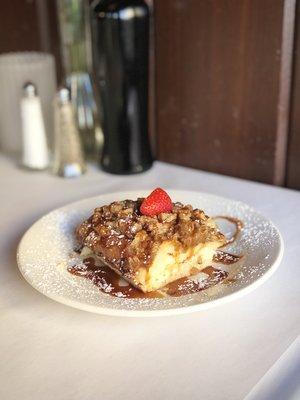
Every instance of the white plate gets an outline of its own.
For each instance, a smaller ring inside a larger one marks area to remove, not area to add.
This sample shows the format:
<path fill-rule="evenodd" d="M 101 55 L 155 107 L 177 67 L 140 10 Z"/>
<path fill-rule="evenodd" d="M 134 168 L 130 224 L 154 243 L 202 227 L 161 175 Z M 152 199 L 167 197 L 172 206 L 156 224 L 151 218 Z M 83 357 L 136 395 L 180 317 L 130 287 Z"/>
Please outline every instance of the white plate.
<path fill-rule="evenodd" d="M 272 223 L 253 209 L 243 203 L 204 193 L 167 190 L 173 200 L 191 204 L 196 208 L 203 209 L 209 216 L 224 215 L 236 217 L 242 220 L 245 226 L 236 242 L 227 248 L 232 253 L 245 255 L 241 262 L 225 267 L 235 279 L 231 284 L 219 284 L 201 292 L 179 297 L 135 299 L 117 298 L 103 293 L 92 283 L 84 278 L 71 275 L 66 269 L 75 244 L 73 234 L 75 226 L 91 214 L 94 208 L 117 200 L 132 199 L 145 196 L 150 192 L 141 191 L 106 194 L 76 202 L 51 212 L 40 219 L 26 232 L 20 243 L 17 256 L 19 268 L 25 279 L 36 289 L 50 298 L 67 305 L 80 309 L 101 314 L 106 314 L 124 316 L 155 316 L 179 314 L 206 309 L 238 298 L 250 292 L 268 279 L 279 265 L 283 254 L 283 243 L 280 233 Z M 233 225 L 222 223 L 220 227 L 224 231 L 230 231 Z"/>

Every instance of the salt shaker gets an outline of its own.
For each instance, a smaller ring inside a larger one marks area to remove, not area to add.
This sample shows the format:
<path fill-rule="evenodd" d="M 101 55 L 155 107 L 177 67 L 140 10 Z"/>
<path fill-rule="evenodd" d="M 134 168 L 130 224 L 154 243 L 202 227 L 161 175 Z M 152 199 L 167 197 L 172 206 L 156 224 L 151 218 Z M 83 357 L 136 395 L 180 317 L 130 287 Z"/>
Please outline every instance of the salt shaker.
<path fill-rule="evenodd" d="M 49 158 L 45 127 L 42 112 L 40 98 L 38 97 L 36 88 L 34 84 L 28 81 L 23 87 L 23 95 L 20 106 L 21 111 L 22 133 L 23 146 L 22 157 L 22 165 L 27 168 L 35 170 L 42 170 L 48 167 L 49 162 Z"/>
<path fill-rule="evenodd" d="M 53 169 L 54 173 L 60 176 L 68 178 L 79 176 L 85 172 L 86 168 L 84 160 L 82 147 L 79 134 L 76 123 L 73 107 L 70 98 L 70 93 L 68 89 L 63 87 L 58 92 L 55 104 L 55 128 L 54 151 L 54 162 Z"/>

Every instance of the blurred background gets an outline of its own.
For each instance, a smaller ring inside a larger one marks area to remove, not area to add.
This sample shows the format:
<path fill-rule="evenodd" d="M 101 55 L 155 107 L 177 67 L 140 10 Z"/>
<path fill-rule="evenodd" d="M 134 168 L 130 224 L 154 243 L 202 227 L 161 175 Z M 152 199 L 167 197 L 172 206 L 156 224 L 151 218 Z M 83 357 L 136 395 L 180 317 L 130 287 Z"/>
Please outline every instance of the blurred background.
<path fill-rule="evenodd" d="M 199 169 L 292 188 L 300 189 L 300 10 L 299 1 L 293 0 L 154 0 L 147 2 L 151 12 L 150 23 L 148 113 L 148 123 L 151 149 L 155 159 Z M 89 15 L 90 1 L 40 0 L 12 0 L 3 2 L 0 19 L 0 53 L 31 51 L 49 53 L 54 56 L 56 85 L 68 82 L 73 103 L 77 109 L 77 124 L 87 158 L 99 158 L 103 142 L 101 121 L 103 112 L 96 107 L 102 100 L 93 88 L 92 57 Z M 75 44 L 71 33 L 75 26 L 79 36 Z M 1 149 L 6 151 L 0 122 Z M 68 49 L 70 39 L 73 44 L 72 50 Z M 78 110 L 84 107 L 83 118 Z M 47 137 L 51 145 L 52 140 L 50 132 Z"/>

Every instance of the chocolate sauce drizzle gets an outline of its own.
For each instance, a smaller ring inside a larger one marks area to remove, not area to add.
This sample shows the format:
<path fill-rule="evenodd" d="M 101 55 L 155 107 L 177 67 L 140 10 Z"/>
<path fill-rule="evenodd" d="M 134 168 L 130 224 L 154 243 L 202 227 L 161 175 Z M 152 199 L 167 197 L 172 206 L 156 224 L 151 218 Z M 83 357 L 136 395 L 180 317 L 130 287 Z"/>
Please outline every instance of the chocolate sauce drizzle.
<path fill-rule="evenodd" d="M 221 282 L 226 283 L 229 273 L 221 269 L 211 266 L 204 268 L 199 272 L 207 274 L 207 278 L 200 281 L 191 277 L 183 278 L 177 280 L 167 285 L 160 291 L 145 293 L 126 282 L 115 272 L 107 266 L 98 264 L 91 256 L 83 260 L 82 263 L 69 267 L 68 270 L 71 274 L 89 279 L 103 292 L 112 296 L 122 298 L 161 298 L 166 296 L 177 297 L 202 291 Z M 242 256 L 234 255 L 224 251 L 218 250 L 215 255 L 213 261 L 220 264 L 230 265 L 239 261 Z M 232 238 L 227 240 L 227 244 L 234 242 L 243 227 L 243 222 L 233 217 L 219 216 L 213 219 L 225 219 L 236 225 L 236 230 Z"/>
<path fill-rule="evenodd" d="M 243 257 L 239 255 L 234 255 L 225 251 L 217 250 L 215 256 L 214 254 L 213 260 L 214 262 L 229 265 L 237 262 Z"/>
<path fill-rule="evenodd" d="M 212 219 L 216 220 L 219 219 L 224 219 L 234 224 L 235 224 L 236 228 L 235 232 L 231 238 L 227 239 L 226 243 L 223 247 L 227 246 L 229 244 L 233 243 L 237 238 L 241 230 L 243 229 L 244 225 L 242 221 L 234 217 L 224 216 L 216 216 Z"/>
<path fill-rule="evenodd" d="M 195 293 L 206 289 L 219 283 L 226 279 L 228 276 L 228 271 L 220 270 L 211 266 L 209 266 L 201 270 L 201 272 L 207 274 L 209 277 L 201 281 L 191 279 L 191 277 L 187 278 L 182 278 L 170 283 L 166 287 L 166 294 L 173 297 L 178 297 L 184 295 Z"/>
<path fill-rule="evenodd" d="M 108 294 L 112 296 L 124 298 L 152 298 L 163 297 L 163 295 L 157 292 L 144 293 L 127 282 L 123 281 L 121 277 L 109 267 L 104 265 L 100 265 L 95 262 L 94 258 L 90 257 L 84 259 L 81 263 L 68 268 L 68 270 L 71 274 L 83 277 L 90 280 L 103 292 Z"/>

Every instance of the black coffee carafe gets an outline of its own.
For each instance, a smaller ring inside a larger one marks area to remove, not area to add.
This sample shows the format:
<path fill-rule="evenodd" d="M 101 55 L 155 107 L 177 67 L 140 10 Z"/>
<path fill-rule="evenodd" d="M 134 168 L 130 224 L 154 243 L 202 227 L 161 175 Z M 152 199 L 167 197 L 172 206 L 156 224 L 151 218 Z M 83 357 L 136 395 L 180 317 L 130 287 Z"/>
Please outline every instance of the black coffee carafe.
<path fill-rule="evenodd" d="M 141 172 L 151 167 L 152 159 L 148 131 L 148 73 L 149 51 L 149 8 L 144 0 L 96 0 L 91 5 L 91 21 L 94 77 L 96 86 L 99 91 L 102 108 L 102 119 L 104 135 L 104 145 L 101 162 L 103 169 L 108 172 L 118 174 L 128 174 Z"/>

